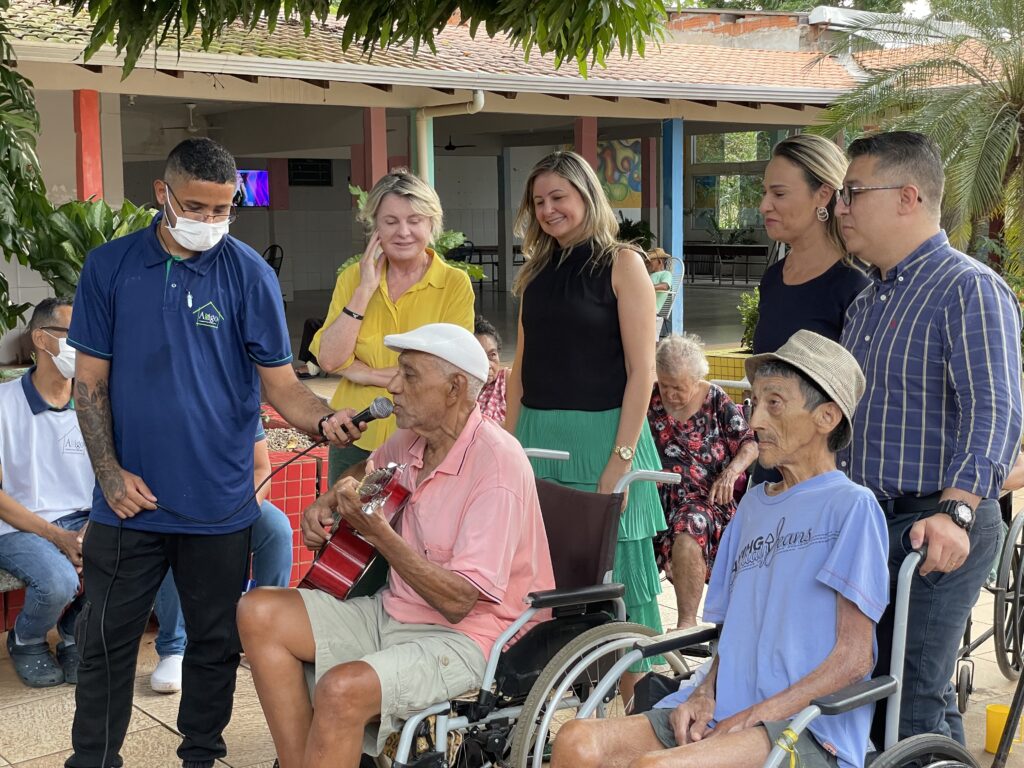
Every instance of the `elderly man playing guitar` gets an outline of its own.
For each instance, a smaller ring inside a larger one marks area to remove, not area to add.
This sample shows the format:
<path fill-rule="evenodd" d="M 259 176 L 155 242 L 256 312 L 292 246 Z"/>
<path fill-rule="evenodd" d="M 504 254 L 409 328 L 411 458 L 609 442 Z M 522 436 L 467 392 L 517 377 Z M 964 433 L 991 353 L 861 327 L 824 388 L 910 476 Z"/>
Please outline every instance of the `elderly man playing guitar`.
<path fill-rule="evenodd" d="M 282 768 L 329 766 L 357 768 L 362 753 L 379 754 L 386 738 L 411 713 L 479 686 L 492 643 L 521 612 L 527 593 L 555 587 L 550 556 L 531 467 L 519 444 L 497 424 L 482 418 L 474 400 L 488 373 L 488 361 L 476 339 L 466 330 L 450 324 L 430 324 L 408 333 L 384 337 L 385 346 L 400 352 L 398 370 L 389 385 L 399 430 L 369 457 L 366 470 L 400 464 L 399 480 L 409 493 L 400 511 L 388 519 L 388 505 L 364 504 L 356 478 L 344 477 L 304 513 L 302 528 L 307 547 L 321 548 L 338 518 L 357 532 L 387 560 L 391 568 L 386 587 L 373 596 L 341 600 L 316 589 L 257 589 L 243 598 L 238 609 L 239 629 Z M 316 682 L 311 701 L 304 674 L 304 662 L 313 664 Z"/>

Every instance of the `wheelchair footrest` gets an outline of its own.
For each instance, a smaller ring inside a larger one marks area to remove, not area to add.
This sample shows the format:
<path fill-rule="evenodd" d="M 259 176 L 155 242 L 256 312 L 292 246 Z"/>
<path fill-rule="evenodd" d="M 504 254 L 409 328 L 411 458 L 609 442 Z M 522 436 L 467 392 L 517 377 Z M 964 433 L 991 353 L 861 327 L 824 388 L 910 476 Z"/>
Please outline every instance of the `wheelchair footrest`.
<path fill-rule="evenodd" d="M 445 764 L 445 755 L 438 752 L 428 752 L 413 760 L 409 763 L 392 762 L 392 768 L 444 768 Z"/>

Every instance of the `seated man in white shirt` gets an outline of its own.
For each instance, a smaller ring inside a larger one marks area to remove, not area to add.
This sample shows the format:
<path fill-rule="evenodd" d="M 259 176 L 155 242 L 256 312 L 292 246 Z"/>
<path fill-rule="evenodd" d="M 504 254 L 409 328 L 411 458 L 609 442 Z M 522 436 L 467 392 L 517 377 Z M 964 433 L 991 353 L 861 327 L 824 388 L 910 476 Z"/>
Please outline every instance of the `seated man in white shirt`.
<path fill-rule="evenodd" d="M 71 299 L 45 299 L 36 307 L 28 326 L 36 363 L 22 378 L 0 385 L 0 567 L 27 583 L 26 601 L 7 639 L 7 648 L 20 680 L 32 688 L 76 683 L 79 658 L 73 630 L 82 602 L 78 595 L 84 533 L 93 496 L 94 477 L 74 409 L 72 383 L 75 367 L 75 350 L 67 345 L 66 338 L 72 312 Z M 56 626 L 60 636 L 55 659 L 47 641 L 47 632 Z"/>

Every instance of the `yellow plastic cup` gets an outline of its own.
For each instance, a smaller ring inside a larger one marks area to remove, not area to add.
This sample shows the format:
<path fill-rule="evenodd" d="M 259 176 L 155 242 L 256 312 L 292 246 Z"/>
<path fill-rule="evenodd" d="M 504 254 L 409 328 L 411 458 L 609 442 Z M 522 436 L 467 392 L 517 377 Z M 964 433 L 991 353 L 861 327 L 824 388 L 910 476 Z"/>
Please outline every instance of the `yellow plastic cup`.
<path fill-rule="evenodd" d="M 986 708 L 986 724 L 985 751 L 992 754 L 996 754 L 1009 714 L 1009 706 L 1002 704 L 989 704 Z M 1017 736 L 1013 739 L 1011 743 L 1024 745 L 1024 716 L 1016 725 Z"/>

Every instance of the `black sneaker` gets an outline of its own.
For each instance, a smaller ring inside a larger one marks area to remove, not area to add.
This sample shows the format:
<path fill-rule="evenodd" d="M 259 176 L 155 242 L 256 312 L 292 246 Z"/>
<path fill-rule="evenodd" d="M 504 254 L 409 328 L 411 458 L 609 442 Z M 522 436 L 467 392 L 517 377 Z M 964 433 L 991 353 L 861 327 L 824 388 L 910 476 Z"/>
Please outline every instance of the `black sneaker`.
<path fill-rule="evenodd" d="M 58 661 L 63 668 L 64 680 L 67 684 L 73 685 L 77 685 L 78 679 L 78 670 L 81 660 L 77 644 L 73 643 L 69 645 L 62 640 L 57 646 L 56 655 Z"/>
<path fill-rule="evenodd" d="M 18 676 L 25 685 L 34 688 L 42 688 L 55 686 L 65 683 L 64 672 L 51 653 L 49 646 L 45 641 L 38 643 L 26 645 L 15 644 L 14 629 L 8 633 L 7 648 Z"/>

